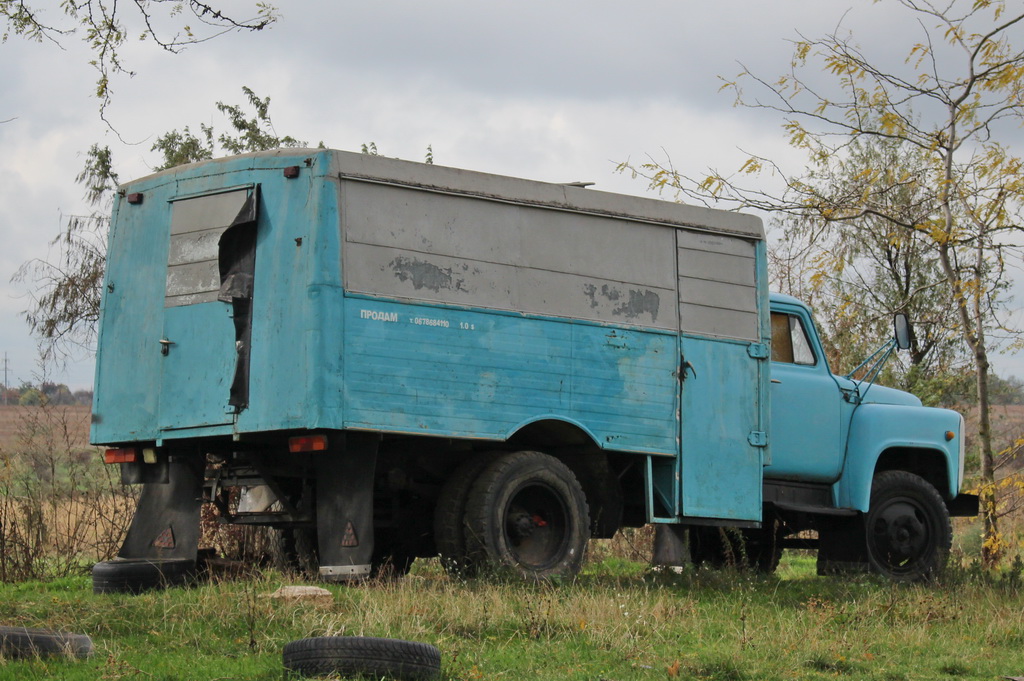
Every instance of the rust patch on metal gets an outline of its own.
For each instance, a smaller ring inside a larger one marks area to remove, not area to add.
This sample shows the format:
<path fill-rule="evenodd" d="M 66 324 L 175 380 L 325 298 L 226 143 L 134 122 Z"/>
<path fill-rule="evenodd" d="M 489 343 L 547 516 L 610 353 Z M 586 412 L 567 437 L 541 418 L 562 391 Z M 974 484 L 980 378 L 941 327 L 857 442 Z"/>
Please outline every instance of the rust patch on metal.
<path fill-rule="evenodd" d="M 645 314 L 650 314 L 652 321 L 656 321 L 660 306 L 660 296 L 656 293 L 650 290 L 640 291 L 631 289 L 627 300 L 613 310 L 613 314 L 625 316 L 630 319 L 638 317 Z"/>
<path fill-rule="evenodd" d="M 643 291 L 631 289 L 625 294 L 618 288 L 604 284 L 599 288 L 593 284 L 586 284 L 583 288 L 585 294 L 590 301 L 590 305 L 592 309 L 600 307 L 604 301 L 616 304 L 611 311 L 611 315 L 634 319 L 649 313 L 652 322 L 657 320 L 660 307 L 660 296 L 652 290 Z"/>
<path fill-rule="evenodd" d="M 436 292 L 443 290 L 450 290 L 462 292 L 469 292 L 465 284 L 465 279 L 461 277 L 456 268 L 442 268 L 432 263 L 404 256 L 400 256 L 391 261 L 390 266 L 396 277 L 403 282 L 411 282 L 415 290 L 426 289 Z M 461 267 L 463 273 L 470 271 L 468 264 Z"/>

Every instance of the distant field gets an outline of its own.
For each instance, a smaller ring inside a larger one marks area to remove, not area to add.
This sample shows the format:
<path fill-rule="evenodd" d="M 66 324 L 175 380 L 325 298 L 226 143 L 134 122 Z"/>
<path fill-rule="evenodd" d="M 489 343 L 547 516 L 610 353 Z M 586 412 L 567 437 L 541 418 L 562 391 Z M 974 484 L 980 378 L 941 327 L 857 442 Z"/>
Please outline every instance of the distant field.
<path fill-rule="evenodd" d="M 13 406 L 0 406 L 0 449 L 10 452 L 16 450 L 25 433 L 31 430 L 34 424 L 46 424 L 63 432 L 66 426 L 69 444 L 75 448 L 88 446 L 91 407 L 82 405 L 49 407 Z"/>
<path fill-rule="evenodd" d="M 997 405 L 992 407 L 990 418 L 992 427 L 993 448 L 998 453 L 1010 450 L 1009 460 L 1005 466 L 1000 466 L 997 472 L 999 477 L 1024 468 L 1024 455 L 1016 445 L 1024 436 L 1024 405 Z M 968 451 L 976 451 L 977 433 L 978 422 L 976 409 L 962 410 L 966 420 L 966 440 Z M 1012 455 L 1016 451 L 1016 456 Z"/>

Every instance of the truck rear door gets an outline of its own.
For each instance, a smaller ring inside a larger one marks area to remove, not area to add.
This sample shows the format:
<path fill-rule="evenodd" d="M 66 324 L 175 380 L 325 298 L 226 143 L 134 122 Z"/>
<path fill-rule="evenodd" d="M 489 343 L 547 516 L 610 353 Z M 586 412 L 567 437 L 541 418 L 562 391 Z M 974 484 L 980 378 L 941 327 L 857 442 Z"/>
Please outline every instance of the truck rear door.
<path fill-rule="evenodd" d="M 184 197 L 171 201 L 170 241 L 162 328 L 159 343 L 153 345 L 162 355 L 159 427 L 162 431 L 233 423 L 233 414 L 245 405 L 232 391 L 241 373 L 245 379 L 248 368 L 248 341 L 247 328 L 252 329 L 248 312 L 251 302 L 258 192 L 256 187 L 246 186 L 194 196 Z M 238 276 L 238 260 L 246 260 L 249 271 Z M 237 229 L 250 232 L 239 241 Z M 237 230 L 233 237 L 224 235 L 231 230 Z M 236 299 L 246 300 L 248 304 L 239 305 Z"/>

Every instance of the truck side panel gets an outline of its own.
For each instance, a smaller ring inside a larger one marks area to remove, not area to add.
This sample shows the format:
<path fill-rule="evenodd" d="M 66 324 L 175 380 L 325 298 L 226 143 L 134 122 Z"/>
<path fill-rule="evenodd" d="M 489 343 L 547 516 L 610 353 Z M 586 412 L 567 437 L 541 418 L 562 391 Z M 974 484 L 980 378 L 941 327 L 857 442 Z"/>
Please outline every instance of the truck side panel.
<path fill-rule="evenodd" d="M 530 421 L 548 418 L 577 424 L 590 434 L 602 448 L 670 455 L 678 452 L 678 361 L 675 335 L 540 318 L 353 297 L 347 298 L 344 340 L 346 427 L 425 434 L 503 440 Z"/>

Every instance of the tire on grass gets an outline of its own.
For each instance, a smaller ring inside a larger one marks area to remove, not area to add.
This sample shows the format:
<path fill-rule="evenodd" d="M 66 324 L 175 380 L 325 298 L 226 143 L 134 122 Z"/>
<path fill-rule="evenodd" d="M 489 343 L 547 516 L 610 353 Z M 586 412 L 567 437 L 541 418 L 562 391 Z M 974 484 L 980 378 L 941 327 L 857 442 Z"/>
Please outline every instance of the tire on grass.
<path fill-rule="evenodd" d="M 118 559 L 95 564 L 92 571 L 94 593 L 128 593 L 137 594 L 148 590 L 188 584 L 194 579 L 197 569 L 195 560 L 182 558 L 168 559 L 141 559 Z"/>
<path fill-rule="evenodd" d="M 440 672 L 441 657 L 439 649 L 432 645 L 396 639 L 367 637 L 313 637 L 290 642 L 283 647 L 284 670 L 302 676 L 313 677 L 333 675 L 370 677 L 374 679 L 389 678 L 401 681 L 423 681 L 436 678 Z"/>
<path fill-rule="evenodd" d="M 0 626 L 0 656 L 15 659 L 36 657 L 63 656 L 83 659 L 92 655 L 95 650 L 90 636 L 43 629 L 32 629 L 21 627 Z"/>
<path fill-rule="evenodd" d="M 865 521 L 868 560 L 873 570 L 895 581 L 925 581 L 936 577 L 945 566 L 953 539 L 949 513 L 941 496 L 934 486 L 919 476 L 905 471 L 884 471 L 876 476 L 872 484 L 870 505 Z"/>

